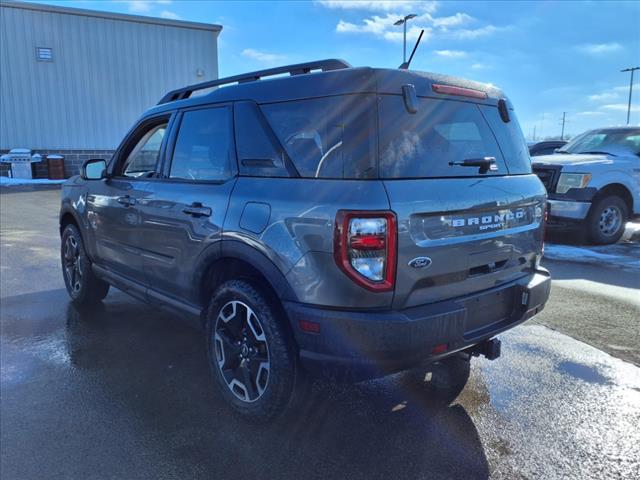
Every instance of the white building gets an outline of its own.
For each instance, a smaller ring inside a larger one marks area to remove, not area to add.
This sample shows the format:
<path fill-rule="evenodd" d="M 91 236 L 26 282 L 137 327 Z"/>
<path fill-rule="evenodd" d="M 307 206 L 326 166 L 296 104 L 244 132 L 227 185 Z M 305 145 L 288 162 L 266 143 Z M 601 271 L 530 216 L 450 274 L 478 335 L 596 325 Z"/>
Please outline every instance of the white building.
<path fill-rule="evenodd" d="M 29 148 L 42 154 L 57 153 L 65 155 L 67 175 L 76 173 L 80 162 L 90 157 L 107 155 L 115 149 L 127 131 L 142 112 L 155 104 L 167 91 L 190 84 L 218 78 L 217 37 L 223 27 L 216 25 L 2 0 L 0 4 L 0 149 L 2 153 L 17 147 Z"/>

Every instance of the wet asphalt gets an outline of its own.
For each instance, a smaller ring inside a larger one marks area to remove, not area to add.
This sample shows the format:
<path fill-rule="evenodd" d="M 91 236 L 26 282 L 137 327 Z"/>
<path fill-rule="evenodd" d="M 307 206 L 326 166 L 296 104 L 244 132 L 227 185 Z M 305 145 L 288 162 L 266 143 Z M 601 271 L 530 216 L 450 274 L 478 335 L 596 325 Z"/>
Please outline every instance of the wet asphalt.
<path fill-rule="evenodd" d="M 547 262 L 558 281 L 546 310 L 535 320 L 502 335 L 504 355 L 496 361 L 474 360 L 470 382 L 451 407 L 437 406 L 402 374 L 354 385 L 315 384 L 308 406 L 269 425 L 255 426 L 232 415 L 210 381 L 202 334 L 171 314 L 135 301 L 113 289 L 100 308 L 80 312 L 69 304 L 59 270 L 57 224 L 58 190 L 11 190 L 0 193 L 1 220 L 0 225 L 0 476 L 4 479 L 94 479 L 387 478 L 640 478 L 640 326 L 637 274 L 605 265 L 591 270 L 563 262 Z"/>

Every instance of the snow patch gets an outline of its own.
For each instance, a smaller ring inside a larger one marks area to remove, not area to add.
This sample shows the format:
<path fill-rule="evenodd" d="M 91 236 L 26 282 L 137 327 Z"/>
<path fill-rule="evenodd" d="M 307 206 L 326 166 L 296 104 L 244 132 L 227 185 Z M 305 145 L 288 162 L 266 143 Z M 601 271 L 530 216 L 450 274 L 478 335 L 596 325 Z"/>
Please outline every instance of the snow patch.
<path fill-rule="evenodd" d="M 637 249 L 634 245 L 615 245 L 604 247 L 587 248 L 568 245 L 554 244 L 545 243 L 544 257 L 550 260 L 570 261 L 570 262 L 606 264 L 627 268 L 636 269 L 640 269 L 640 262 L 638 255 L 633 251 Z M 621 247 L 627 247 L 621 252 Z"/>
<path fill-rule="evenodd" d="M 64 179 L 60 180 L 40 179 L 27 179 L 15 178 L 0 176 L 0 186 L 11 186 L 34 185 L 55 185 L 63 183 L 67 181 Z"/>

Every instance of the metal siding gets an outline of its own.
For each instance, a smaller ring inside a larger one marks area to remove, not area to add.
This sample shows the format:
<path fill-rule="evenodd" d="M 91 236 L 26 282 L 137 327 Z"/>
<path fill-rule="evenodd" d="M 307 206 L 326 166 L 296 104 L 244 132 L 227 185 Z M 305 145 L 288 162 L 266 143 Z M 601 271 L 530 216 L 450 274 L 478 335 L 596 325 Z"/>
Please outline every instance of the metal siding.
<path fill-rule="evenodd" d="M 2 6 L 0 22 L 0 149 L 23 147 L 38 149 L 114 149 L 138 117 L 161 98 L 169 90 L 201 81 L 217 78 L 217 32 L 206 30 L 32 10 Z M 35 49 L 39 46 L 53 48 L 53 62 L 37 62 Z M 195 76 L 198 67 L 205 72 L 204 78 Z"/>

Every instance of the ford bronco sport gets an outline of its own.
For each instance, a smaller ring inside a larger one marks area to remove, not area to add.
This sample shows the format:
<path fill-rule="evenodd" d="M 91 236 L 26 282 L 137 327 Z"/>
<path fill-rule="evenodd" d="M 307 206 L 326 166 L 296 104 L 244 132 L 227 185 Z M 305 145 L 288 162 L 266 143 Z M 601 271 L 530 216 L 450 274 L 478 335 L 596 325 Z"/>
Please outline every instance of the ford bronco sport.
<path fill-rule="evenodd" d="M 62 267 L 67 290 L 75 304 L 101 302 L 111 285 L 142 300 L 185 313 L 205 329 L 212 374 L 230 405 L 249 418 L 266 419 L 284 411 L 308 373 L 362 379 L 429 365 L 439 372 L 431 383 L 449 377 L 458 394 L 468 377 L 471 356 L 498 357 L 500 344 L 495 335 L 517 325 L 541 311 L 549 295 L 550 274 L 539 266 L 543 245 L 546 192 L 538 177 L 532 174 L 529 153 L 510 102 L 494 86 L 438 75 L 405 70 L 353 68 L 338 59 L 264 70 L 171 91 L 133 126 L 109 162 L 94 158 L 63 186 L 60 222 Z"/>

